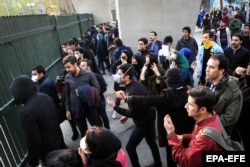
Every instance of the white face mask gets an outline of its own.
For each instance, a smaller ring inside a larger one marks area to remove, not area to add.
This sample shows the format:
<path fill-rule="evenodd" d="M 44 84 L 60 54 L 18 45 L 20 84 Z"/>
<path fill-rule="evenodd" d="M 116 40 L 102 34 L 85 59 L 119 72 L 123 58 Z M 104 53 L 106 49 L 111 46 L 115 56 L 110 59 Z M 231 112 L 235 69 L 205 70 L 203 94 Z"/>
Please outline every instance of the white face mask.
<path fill-rule="evenodd" d="M 32 75 L 31 79 L 33 82 L 37 82 L 38 80 L 38 75 Z"/>
<path fill-rule="evenodd" d="M 63 52 L 66 53 L 68 52 L 67 48 L 62 48 Z"/>
<path fill-rule="evenodd" d="M 78 60 L 80 56 L 78 54 L 74 54 L 74 55 L 76 58 Z"/>
<path fill-rule="evenodd" d="M 117 84 L 121 83 L 122 79 L 122 77 L 117 73 L 113 75 L 112 76 L 115 82 L 119 83 Z"/>

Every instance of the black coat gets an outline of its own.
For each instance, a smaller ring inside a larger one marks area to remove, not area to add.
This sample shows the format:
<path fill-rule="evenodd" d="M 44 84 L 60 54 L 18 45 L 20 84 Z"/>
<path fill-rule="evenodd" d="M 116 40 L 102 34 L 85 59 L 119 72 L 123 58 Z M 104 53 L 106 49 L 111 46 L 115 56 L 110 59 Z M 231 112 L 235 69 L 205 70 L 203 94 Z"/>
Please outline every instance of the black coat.
<path fill-rule="evenodd" d="M 17 104 L 23 104 L 25 105 L 21 108 L 19 116 L 21 121 L 22 127 L 24 131 L 27 143 L 28 149 L 29 164 L 32 166 L 37 166 L 40 158 L 43 162 L 46 156 L 49 152 L 57 149 L 61 149 L 66 148 L 64 141 L 62 132 L 59 125 L 56 111 L 55 106 L 51 97 L 46 94 L 42 93 L 37 93 L 36 85 L 28 76 L 22 75 L 16 78 L 15 78 L 13 82 L 10 87 L 10 90 L 14 98 L 14 102 Z"/>
<path fill-rule="evenodd" d="M 176 89 L 170 89 L 172 88 L 164 89 L 162 90 L 160 95 L 148 96 L 132 96 L 130 100 L 129 98 L 129 103 L 143 106 L 146 105 L 151 105 L 157 107 L 157 126 L 159 138 L 159 146 L 162 147 L 166 146 L 167 141 L 166 136 L 166 132 L 163 125 L 164 125 L 164 118 L 166 114 L 170 115 L 174 125 L 175 125 L 175 130 L 177 134 L 190 133 L 191 133 L 194 125 L 194 119 L 188 116 L 186 109 L 184 107 L 187 101 L 188 96 L 187 94 L 187 90 L 185 86 L 183 86 Z"/>

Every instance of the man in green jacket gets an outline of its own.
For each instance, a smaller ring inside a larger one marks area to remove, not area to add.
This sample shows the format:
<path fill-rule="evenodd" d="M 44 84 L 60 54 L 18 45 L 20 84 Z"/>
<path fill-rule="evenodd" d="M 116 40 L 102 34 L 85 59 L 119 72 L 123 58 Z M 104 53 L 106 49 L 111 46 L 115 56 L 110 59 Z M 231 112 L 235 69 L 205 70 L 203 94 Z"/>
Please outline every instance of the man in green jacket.
<path fill-rule="evenodd" d="M 206 72 L 206 80 L 207 78 L 206 86 L 210 88 L 210 90 L 214 92 L 216 97 L 216 103 L 214 107 L 214 109 L 219 116 L 220 120 L 228 134 L 229 135 L 233 134 L 232 133 L 233 128 L 236 123 L 237 122 L 240 115 L 243 101 L 243 96 L 241 91 L 238 85 L 238 81 L 233 77 L 228 75 L 227 72 L 228 66 L 229 66 L 227 58 L 224 55 L 220 54 L 216 55 L 211 56 L 207 63 Z"/>

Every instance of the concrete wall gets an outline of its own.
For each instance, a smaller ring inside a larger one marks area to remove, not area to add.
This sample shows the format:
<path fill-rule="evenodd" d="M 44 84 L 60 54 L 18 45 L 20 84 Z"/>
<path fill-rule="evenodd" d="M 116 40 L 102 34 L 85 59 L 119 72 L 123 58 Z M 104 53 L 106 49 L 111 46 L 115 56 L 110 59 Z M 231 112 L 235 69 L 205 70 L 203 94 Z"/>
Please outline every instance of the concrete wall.
<path fill-rule="evenodd" d="M 97 24 L 109 21 L 110 22 L 112 21 L 111 8 L 112 6 L 110 0 L 72 0 L 73 3 L 76 11 L 78 13 L 93 13 L 94 17 L 94 21 L 96 25 Z"/>
<path fill-rule="evenodd" d="M 174 45 L 182 35 L 182 28 L 185 26 L 190 26 L 192 30 L 191 36 L 193 35 L 194 31 L 201 0 L 116 0 L 117 17 L 119 25 L 121 37 L 125 45 L 131 46 L 134 51 L 138 50 L 137 49 L 137 42 L 140 37 L 144 37 L 149 38 L 149 34 L 152 30 L 158 32 L 158 39 L 161 40 L 167 35 L 172 35 L 174 39 Z"/>

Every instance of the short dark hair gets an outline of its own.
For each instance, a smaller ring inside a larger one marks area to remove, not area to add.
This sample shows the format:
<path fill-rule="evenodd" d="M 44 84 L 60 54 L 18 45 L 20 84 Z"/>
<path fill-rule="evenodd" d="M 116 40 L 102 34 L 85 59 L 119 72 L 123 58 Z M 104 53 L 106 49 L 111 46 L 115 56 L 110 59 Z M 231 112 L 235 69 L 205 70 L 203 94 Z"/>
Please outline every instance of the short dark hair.
<path fill-rule="evenodd" d="M 152 33 L 156 36 L 157 36 L 157 33 L 154 31 L 149 32 Z"/>
<path fill-rule="evenodd" d="M 148 42 L 147 38 L 143 37 L 137 40 L 139 41 L 137 42 L 141 41 L 145 44 L 148 44 Z"/>
<path fill-rule="evenodd" d="M 134 76 L 134 72 L 133 65 L 129 64 L 123 64 L 119 66 L 118 69 L 120 69 L 124 74 L 125 75 L 129 75 L 129 78 L 132 80 Z"/>
<path fill-rule="evenodd" d="M 242 42 L 243 38 L 243 35 L 240 33 L 233 33 L 232 36 L 233 38 L 233 36 L 238 37 Z"/>
<path fill-rule="evenodd" d="M 77 42 L 75 40 L 71 39 L 68 41 L 67 40 L 67 44 L 72 45 L 73 45 L 77 46 Z"/>
<path fill-rule="evenodd" d="M 224 72 L 225 74 L 228 70 L 229 66 L 229 62 L 226 56 L 222 54 L 216 53 L 218 54 L 215 54 L 210 57 L 210 59 L 217 60 L 219 61 L 219 67 L 217 68 L 221 69 L 223 69 L 226 71 Z"/>
<path fill-rule="evenodd" d="M 239 15 L 237 14 L 236 13 L 233 17 L 236 19 L 239 19 Z"/>
<path fill-rule="evenodd" d="M 120 38 L 116 38 L 114 41 L 114 44 L 117 46 L 122 46 L 123 44 L 122 40 Z"/>
<path fill-rule="evenodd" d="M 203 32 L 203 34 L 207 34 L 208 33 L 209 34 L 209 38 L 213 38 L 214 37 L 214 33 L 209 30 L 207 30 Z"/>
<path fill-rule="evenodd" d="M 32 71 L 35 70 L 40 74 L 41 73 L 45 74 L 45 70 L 43 66 L 39 65 L 36 66 L 32 68 Z"/>
<path fill-rule="evenodd" d="M 88 66 L 92 69 L 93 64 L 91 60 L 87 59 L 84 59 L 80 62 L 86 62 L 87 63 L 87 67 Z"/>
<path fill-rule="evenodd" d="M 165 44 L 165 45 L 169 43 L 173 43 L 173 39 L 172 36 L 166 36 L 163 40 L 163 44 Z"/>
<path fill-rule="evenodd" d="M 78 64 L 78 62 L 75 56 L 69 55 L 67 56 L 65 56 L 62 61 L 63 65 L 69 62 L 69 64 L 70 62 L 73 66 L 75 63 Z"/>
<path fill-rule="evenodd" d="M 181 29 L 184 30 L 188 31 L 189 34 L 191 34 L 191 28 L 188 26 L 186 26 Z"/>
<path fill-rule="evenodd" d="M 199 108 L 204 107 L 206 108 L 208 112 L 212 113 L 213 112 L 213 108 L 215 104 L 215 96 L 213 92 L 207 87 L 203 86 L 199 86 L 195 87 L 190 90 L 187 91 L 188 95 L 195 99 L 195 103 L 197 104 Z"/>
<path fill-rule="evenodd" d="M 76 51 L 78 51 L 82 54 L 84 54 L 84 49 L 81 47 L 77 47 L 73 50 Z"/>

